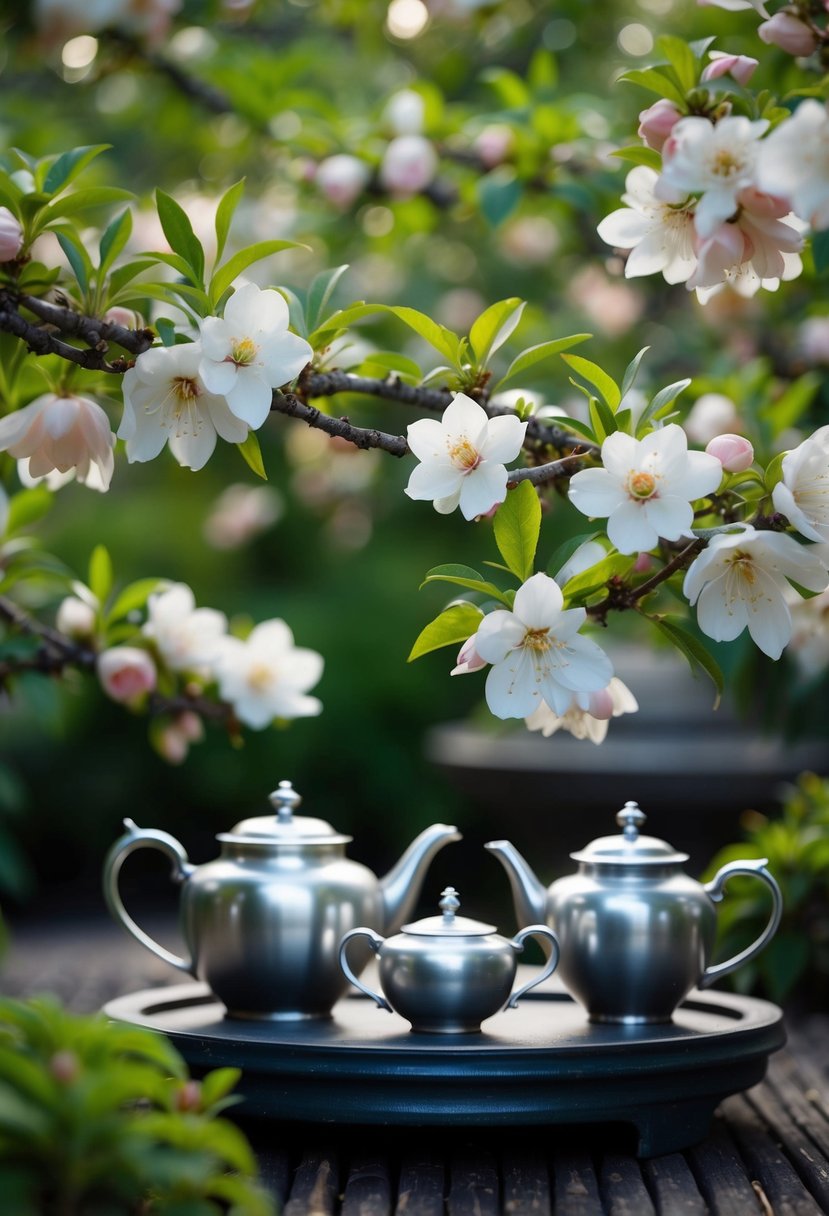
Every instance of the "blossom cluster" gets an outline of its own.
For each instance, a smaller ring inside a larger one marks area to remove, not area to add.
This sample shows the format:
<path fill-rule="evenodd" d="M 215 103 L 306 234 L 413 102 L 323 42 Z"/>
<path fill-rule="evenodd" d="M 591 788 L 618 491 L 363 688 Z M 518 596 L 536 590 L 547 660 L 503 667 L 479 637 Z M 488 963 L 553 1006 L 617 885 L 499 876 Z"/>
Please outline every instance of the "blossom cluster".
<path fill-rule="evenodd" d="M 132 644 L 104 647 L 96 656 L 96 672 L 103 691 L 114 701 L 139 708 L 162 684 L 183 680 L 190 700 L 214 686 L 220 699 L 229 705 L 238 721 L 254 729 L 262 729 L 276 721 L 319 715 L 322 703 L 309 693 L 322 676 L 323 660 L 317 652 L 296 646 L 291 629 L 281 618 L 261 622 L 243 639 L 229 634 L 227 616 L 211 608 L 197 608 L 192 590 L 182 582 L 165 586 L 148 597 L 146 619 Z M 56 619 L 57 629 L 66 637 L 94 645 L 99 608 L 91 596 L 72 595 L 61 602 Z M 166 758 L 176 763 L 184 759 L 189 744 L 202 738 L 201 720 L 196 712 L 187 709 L 176 713 L 160 735 L 159 746 Z"/>

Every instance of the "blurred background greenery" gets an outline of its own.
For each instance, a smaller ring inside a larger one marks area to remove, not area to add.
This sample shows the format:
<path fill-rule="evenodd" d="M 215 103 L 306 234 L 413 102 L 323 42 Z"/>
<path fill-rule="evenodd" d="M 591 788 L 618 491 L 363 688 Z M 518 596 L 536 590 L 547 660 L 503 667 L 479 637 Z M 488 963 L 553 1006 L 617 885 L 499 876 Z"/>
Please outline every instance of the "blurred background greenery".
<path fill-rule="evenodd" d="M 719 34 L 719 49 L 756 53 L 755 21 L 683 0 L 577 0 L 423 4 L 418 0 L 306 0 L 226 6 L 187 1 L 166 44 L 151 53 L 110 34 L 48 46 L 36 35 L 32 5 L 7 4 L 0 57 L 1 142 L 41 155 L 81 143 L 113 145 L 94 172 L 148 198 L 157 185 L 178 197 L 201 234 L 208 231 L 216 198 L 242 175 L 248 180 L 238 239 L 292 238 L 310 247 L 266 263 L 261 280 L 301 290 L 319 269 L 349 263 L 335 299 L 384 301 L 417 307 L 462 333 L 486 304 L 511 295 L 528 299 L 521 345 L 587 329 L 597 336 L 583 351 L 618 376 L 639 348 L 650 345 L 646 377 L 649 387 L 693 375 L 685 411 L 705 392 L 723 392 L 737 400 L 761 456 L 780 444 L 784 426 L 769 408 L 806 375 L 785 422 L 826 420 L 829 395 L 819 357 L 805 349 L 802 326 L 826 310 L 811 274 L 748 302 L 726 293 L 703 308 L 683 289 L 655 280 L 624 280 L 622 263 L 596 236 L 596 223 L 618 204 L 626 169 L 609 153 L 634 139 L 638 112 L 653 99 L 615 77 L 647 62 L 662 31 L 693 38 Z M 212 835 L 251 813 L 264 813 L 266 792 L 288 776 L 305 796 L 307 810 L 356 835 L 351 855 L 383 869 L 422 826 L 437 819 L 460 824 L 469 841 L 441 856 L 424 898 L 467 873 L 481 913 L 495 901 L 508 917 L 508 893 L 488 891 L 489 862 L 476 862 L 484 836 L 475 801 L 454 787 L 424 756 L 424 735 L 434 724 L 474 715 L 483 695 L 479 680 L 449 680 L 446 651 L 406 666 L 413 638 L 443 604 L 438 591 L 416 589 L 429 567 L 464 556 L 472 564 L 493 556 L 489 531 L 409 501 L 402 492 L 409 469 L 377 453 L 331 452 L 328 440 L 276 417 L 260 433 L 271 496 L 222 501 L 228 485 L 259 486 L 236 452 L 222 446 L 198 475 L 163 457 L 144 467 L 120 462 L 107 499 L 72 484 L 40 526 L 44 545 L 81 573 L 97 542 L 111 550 L 118 582 L 154 575 L 191 584 L 199 604 L 257 620 L 284 616 L 299 642 L 324 654 L 323 715 L 278 731 L 250 732 L 236 748 L 214 727 L 178 768 L 167 764 L 147 745 L 147 722 L 111 706 L 90 681 L 62 684 L 32 677 L 0 708 L 2 820 L 24 856 L 0 876 L 19 908 L 97 905 L 100 861 L 125 815 L 180 835 L 197 862 L 213 855 Z M 441 150 L 440 190 L 400 201 L 371 190 L 348 211 L 333 209 L 312 183 L 314 162 L 344 150 L 377 162 L 388 137 L 384 106 L 403 87 L 419 90 L 426 102 L 426 133 Z M 755 715 L 780 732 L 826 731 L 825 715 L 814 712 L 826 687 L 785 660 L 774 668 L 738 644 L 719 657 Z M 576 788 L 549 775 L 531 831 L 543 836 L 578 805 Z M 511 160 L 484 173 L 467 159 L 481 130 L 495 123 L 509 126 L 514 142 Z M 336 411 L 398 433 L 414 418 L 401 407 L 337 398 Z M 571 394 L 564 366 L 543 362 L 523 387 L 536 401 L 568 406 Z M 397 321 L 364 327 L 374 349 L 425 355 Z M 767 48 L 757 77 L 782 94 L 795 70 L 791 58 Z M 186 88 L 186 80 L 214 85 L 228 102 L 222 113 Z M 655 834 L 671 837 L 670 782 L 655 820 Z M 630 793 L 621 782 L 607 784 L 607 821 Z M 543 560 L 577 524 L 567 515 Z M 502 834 L 509 834 L 518 808 L 504 805 Z M 595 762 L 591 743 L 579 744 L 585 771 Z M 540 745 L 554 752 L 565 744 L 556 736 Z M 333 361 L 358 362 L 359 347 Z M 583 843 L 575 814 L 567 827 Z"/>

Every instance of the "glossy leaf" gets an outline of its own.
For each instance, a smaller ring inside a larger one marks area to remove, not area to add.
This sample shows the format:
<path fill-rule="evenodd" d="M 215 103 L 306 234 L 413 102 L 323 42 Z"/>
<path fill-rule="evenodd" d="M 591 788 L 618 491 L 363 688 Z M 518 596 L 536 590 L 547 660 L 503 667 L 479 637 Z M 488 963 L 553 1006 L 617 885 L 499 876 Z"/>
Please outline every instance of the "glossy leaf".
<path fill-rule="evenodd" d="M 157 578 L 145 578 L 131 583 L 119 593 L 107 615 L 107 622 L 111 623 L 117 621 L 133 612 L 144 608 L 150 595 L 158 589 L 161 581 Z"/>
<path fill-rule="evenodd" d="M 92 552 L 89 565 L 88 584 L 93 595 L 101 605 L 105 603 L 112 589 L 113 579 L 113 571 L 111 559 L 108 550 L 99 543 Z"/>
<path fill-rule="evenodd" d="M 510 601 L 506 593 L 490 582 L 486 580 L 475 570 L 460 564 L 448 564 L 432 568 L 426 575 L 421 588 L 434 582 L 445 582 L 464 587 L 468 590 L 476 591 L 498 600 L 509 607 Z"/>
<path fill-rule="evenodd" d="M 494 387 L 500 388 L 508 381 L 522 375 L 537 363 L 554 355 L 559 354 L 589 339 L 593 335 L 585 333 L 572 335 L 538 344 L 523 351 L 513 360 L 504 376 L 498 381 Z"/>
<path fill-rule="evenodd" d="M 400 319 L 449 361 L 453 366 L 457 366 L 460 343 L 459 337 L 424 314 L 412 308 L 397 306 L 382 306 L 388 311 Z"/>
<path fill-rule="evenodd" d="M 132 213 L 127 209 L 110 223 L 102 235 L 99 246 L 99 275 L 103 277 L 125 246 L 132 232 Z"/>
<path fill-rule="evenodd" d="M 234 282 L 239 275 L 251 265 L 286 249 L 308 247 L 296 242 L 281 240 L 266 240 L 249 246 L 241 250 L 230 258 L 214 272 L 210 282 L 209 291 L 211 302 L 215 305 L 224 293 Z"/>
<path fill-rule="evenodd" d="M 523 583 L 532 575 L 541 525 L 541 508 L 537 492 L 529 481 L 522 481 L 515 489 L 508 492 L 505 502 L 498 508 L 493 521 L 494 537 L 500 553 L 509 569 Z"/>
<path fill-rule="evenodd" d="M 308 292 L 306 311 L 307 323 L 312 330 L 317 328 L 325 318 L 325 311 L 336 287 L 342 277 L 348 269 L 348 265 L 344 264 L 333 269 L 321 272 L 315 276 L 310 285 Z"/>
<path fill-rule="evenodd" d="M 472 604 L 465 603 L 451 605 L 420 632 L 406 661 L 410 662 L 426 654 L 449 645 L 456 645 L 465 641 L 476 631 L 483 617 L 481 610 Z"/>
<path fill-rule="evenodd" d="M 163 231 L 172 251 L 180 256 L 192 270 L 194 279 L 199 284 L 203 282 L 204 268 L 204 251 L 193 230 L 191 222 L 183 208 L 169 195 L 160 189 L 156 189 L 156 203 L 159 220 Z"/>
<path fill-rule="evenodd" d="M 264 480 L 268 480 L 258 438 L 256 432 L 252 430 L 244 441 L 237 444 L 238 449 L 251 470 L 258 476 Z"/>
<path fill-rule="evenodd" d="M 718 708 L 724 688 L 724 677 L 719 665 L 705 646 L 692 634 L 672 619 L 662 616 L 651 618 L 659 629 L 685 657 L 695 675 L 700 669 L 707 675 L 714 685 L 717 693 L 713 708 Z"/>
<path fill-rule="evenodd" d="M 486 309 L 476 320 L 470 329 L 469 338 L 472 349 L 480 366 L 486 367 L 489 359 L 508 339 L 519 323 L 526 303 L 518 298 L 510 298 L 498 302 Z"/>
<path fill-rule="evenodd" d="M 621 401 L 621 391 L 612 377 L 596 364 L 580 356 L 563 354 L 562 358 L 575 373 L 596 391 L 614 413 Z"/>
<path fill-rule="evenodd" d="M 62 190 L 73 180 L 99 155 L 110 148 L 109 144 L 83 146 L 70 150 L 59 155 L 49 168 L 41 184 L 42 191 L 46 194 L 52 195 Z"/>
<path fill-rule="evenodd" d="M 223 254 L 233 217 L 244 191 L 245 178 L 242 178 L 228 188 L 222 197 L 218 205 L 215 218 L 215 228 L 217 244 L 215 258 L 217 264 L 220 260 Z"/>

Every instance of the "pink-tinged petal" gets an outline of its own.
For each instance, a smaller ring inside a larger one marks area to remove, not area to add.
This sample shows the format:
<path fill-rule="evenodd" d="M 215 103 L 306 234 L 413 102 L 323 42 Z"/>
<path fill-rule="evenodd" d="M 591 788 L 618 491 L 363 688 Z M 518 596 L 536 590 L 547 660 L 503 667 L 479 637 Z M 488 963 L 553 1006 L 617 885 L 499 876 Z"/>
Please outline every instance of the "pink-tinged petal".
<path fill-rule="evenodd" d="M 204 467 L 215 448 L 217 436 L 215 429 L 208 421 L 196 429 L 195 433 L 188 432 L 180 435 L 172 435 L 169 440 L 170 450 L 181 465 L 196 471 Z"/>
<path fill-rule="evenodd" d="M 480 455 L 483 460 L 505 464 L 517 458 L 522 446 L 528 424 L 513 416 L 499 416 L 490 420 L 480 448 Z"/>
<path fill-rule="evenodd" d="M 693 508 L 686 499 L 670 495 L 666 495 L 646 501 L 643 508 L 649 525 L 654 529 L 658 536 L 666 540 L 675 541 L 688 533 L 693 523 Z"/>
<path fill-rule="evenodd" d="M 249 432 L 248 424 L 237 418 L 231 411 L 223 398 L 208 395 L 202 399 L 202 403 L 207 413 L 220 438 L 227 442 L 238 443 L 244 442 Z"/>
<path fill-rule="evenodd" d="M 597 228 L 597 233 L 603 241 L 614 248 L 631 249 L 638 246 L 649 234 L 653 226 L 653 220 L 640 212 L 627 208 L 621 208 L 611 213 L 600 222 Z"/>
<path fill-rule="evenodd" d="M 550 653 L 555 656 L 552 668 L 552 677 L 557 683 L 574 692 L 594 692 L 606 687 L 613 675 L 613 665 L 606 653 L 595 643 L 588 639 L 578 635 L 569 640 L 565 647 Z M 547 681 L 541 685 L 546 697 Z"/>
<path fill-rule="evenodd" d="M 465 519 L 470 520 L 487 513 L 492 507 L 504 502 L 507 492 L 507 472 L 503 465 L 485 462 L 464 476 L 460 489 L 459 506 Z"/>
<path fill-rule="evenodd" d="M 540 689 L 538 676 L 533 659 L 533 653 L 521 648 L 511 652 L 491 669 L 486 679 L 485 694 L 488 707 L 495 716 L 502 719 L 525 717 L 533 713 L 543 699 Z"/>
<path fill-rule="evenodd" d="M 627 501 L 615 510 L 607 521 L 607 533 L 611 542 L 621 554 L 631 554 L 653 548 L 659 539 L 655 529 L 650 523 L 641 504 L 633 501 Z"/>
<path fill-rule="evenodd" d="M 465 435 L 474 446 L 478 449 L 480 439 L 485 432 L 489 422 L 488 416 L 481 406 L 463 393 L 458 393 L 444 412 L 441 422 L 447 436 Z"/>
<path fill-rule="evenodd" d="M 579 511 L 588 516 L 606 518 L 627 500 L 627 496 L 618 478 L 603 469 L 594 468 L 580 471 L 571 478 L 568 492 L 570 500 Z"/>
<path fill-rule="evenodd" d="M 736 199 L 733 192 L 724 189 L 720 191 L 708 190 L 703 194 L 698 203 L 695 213 L 695 227 L 701 238 L 708 238 L 714 235 L 718 228 L 733 215 L 737 208 Z"/>
<path fill-rule="evenodd" d="M 272 389 L 258 374 L 254 369 L 250 368 L 240 369 L 232 390 L 225 395 L 231 412 L 244 421 L 254 430 L 262 426 L 269 415 L 273 397 Z"/>
<path fill-rule="evenodd" d="M 269 383 L 276 388 L 293 381 L 312 359 L 313 351 L 309 343 L 299 336 L 288 331 L 265 338 L 260 353 Z"/>
<path fill-rule="evenodd" d="M 200 323 L 201 344 L 203 355 L 206 359 L 220 363 L 230 355 L 232 346 L 232 335 L 226 321 L 216 317 L 207 317 Z"/>
<path fill-rule="evenodd" d="M 33 408 L 35 402 L 21 409 L 15 411 L 0 419 L 0 450 L 7 450 L 11 447 L 20 443 L 29 427 L 37 416 L 40 411 Z"/>
<path fill-rule="evenodd" d="M 407 442 L 412 453 L 421 461 L 433 461 L 450 462 L 446 431 L 438 419 L 424 418 L 408 425 L 407 430 Z"/>
<path fill-rule="evenodd" d="M 561 590 L 555 580 L 541 572 L 530 577 L 519 589 L 516 593 L 513 610 L 515 615 L 530 629 L 555 628 L 563 608 L 563 598 Z"/>
<path fill-rule="evenodd" d="M 216 362 L 208 358 L 203 358 L 199 364 L 199 375 L 204 385 L 210 393 L 224 396 L 231 392 L 236 383 L 238 372 L 236 365 L 230 361 Z"/>
<path fill-rule="evenodd" d="M 506 610 L 495 610 L 484 617 L 475 636 L 475 649 L 480 657 L 490 664 L 502 661 L 509 652 L 521 645 L 526 634 L 526 628 L 513 613 Z"/>
<path fill-rule="evenodd" d="M 460 471 L 453 466 L 422 463 L 413 469 L 404 492 L 412 499 L 420 501 L 446 497 L 451 494 L 460 494 L 461 484 L 463 477 Z"/>

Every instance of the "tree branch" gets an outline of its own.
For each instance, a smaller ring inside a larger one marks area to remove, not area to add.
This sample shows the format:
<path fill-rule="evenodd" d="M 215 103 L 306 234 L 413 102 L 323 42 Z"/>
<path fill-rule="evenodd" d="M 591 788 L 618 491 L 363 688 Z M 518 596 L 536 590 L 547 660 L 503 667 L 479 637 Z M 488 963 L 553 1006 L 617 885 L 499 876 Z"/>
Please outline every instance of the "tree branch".
<path fill-rule="evenodd" d="M 355 427 L 345 418 L 336 418 L 323 413 L 315 407 L 308 405 L 292 393 L 277 392 L 273 394 L 272 410 L 300 420 L 312 427 L 323 431 L 331 436 L 346 440 L 362 450 L 379 449 L 398 457 L 403 457 L 409 452 L 408 445 L 404 436 L 389 434 L 375 429 Z"/>
<path fill-rule="evenodd" d="M 122 357 L 110 362 L 107 358 L 110 340 L 136 355 L 148 349 L 156 338 L 150 330 L 131 330 L 122 326 L 87 317 L 67 307 L 25 295 L 17 299 L 7 292 L 0 292 L 0 331 L 9 333 L 25 342 L 30 352 L 38 356 L 54 354 L 87 370 L 121 374 L 128 369 L 130 361 Z M 88 350 L 74 346 L 55 335 L 55 330 L 64 335 L 78 338 L 87 343 Z M 46 325 L 34 324 L 23 317 L 19 311 L 22 306 L 39 317 Z"/>
<path fill-rule="evenodd" d="M 80 338 L 93 348 L 98 348 L 101 342 L 113 342 L 136 356 L 151 347 L 157 338 L 152 328 L 133 329 L 82 314 L 64 305 L 53 303 L 38 297 L 22 295 L 19 303 L 65 335 Z"/>
<path fill-rule="evenodd" d="M 655 590 L 675 573 L 688 567 L 694 559 L 706 546 L 706 539 L 697 537 L 677 554 L 661 569 L 648 579 L 634 587 L 629 587 L 620 579 L 612 579 L 608 585 L 608 595 L 603 601 L 586 609 L 588 615 L 604 622 L 609 611 L 614 610 L 622 611 L 628 609 L 635 608 L 640 600 Z"/>
<path fill-rule="evenodd" d="M 524 481 L 529 481 L 536 486 L 552 481 L 570 477 L 579 470 L 583 462 L 583 453 L 574 453 L 560 459 L 537 466 L 514 470 L 510 470 L 508 474 L 508 489 Z"/>

